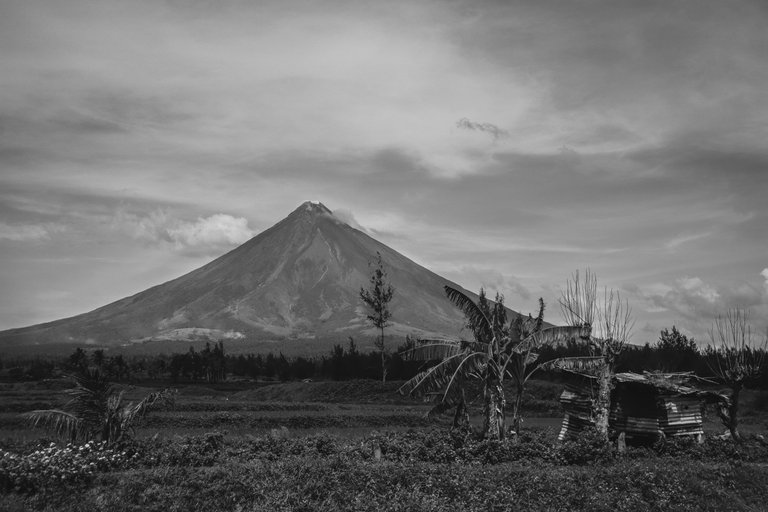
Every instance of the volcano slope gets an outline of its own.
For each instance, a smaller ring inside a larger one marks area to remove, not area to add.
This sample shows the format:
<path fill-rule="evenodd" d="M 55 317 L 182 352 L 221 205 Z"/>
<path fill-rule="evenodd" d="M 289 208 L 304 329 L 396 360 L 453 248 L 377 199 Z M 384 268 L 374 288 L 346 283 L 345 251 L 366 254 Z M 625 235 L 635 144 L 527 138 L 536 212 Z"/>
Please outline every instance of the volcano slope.
<path fill-rule="evenodd" d="M 309 354 L 332 343 L 346 342 L 349 336 L 366 342 L 376 334 L 366 322 L 366 313 L 359 298 L 360 286 L 367 286 L 373 259 L 380 253 L 396 292 L 391 307 L 393 318 L 386 334 L 399 338 L 406 336 L 460 335 L 465 322 L 463 314 L 446 299 L 443 291 L 445 284 L 464 291 L 460 286 L 430 271 L 340 219 L 321 203 L 306 202 L 281 221 L 230 252 L 185 275 L 84 314 L 48 323 L 0 332 L 0 349 L 63 346 L 71 351 L 73 345 L 112 347 L 152 347 L 152 352 L 169 352 L 195 341 L 227 340 L 228 351 L 243 351 L 255 342 L 299 341 Z"/>

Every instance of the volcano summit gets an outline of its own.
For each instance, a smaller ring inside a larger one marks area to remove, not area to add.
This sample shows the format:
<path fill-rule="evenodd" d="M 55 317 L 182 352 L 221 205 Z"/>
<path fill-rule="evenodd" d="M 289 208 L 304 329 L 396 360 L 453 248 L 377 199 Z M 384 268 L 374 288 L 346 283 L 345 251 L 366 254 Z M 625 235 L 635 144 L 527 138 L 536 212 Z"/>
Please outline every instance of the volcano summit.
<path fill-rule="evenodd" d="M 367 286 L 376 252 L 380 253 L 396 292 L 391 307 L 393 318 L 386 334 L 395 336 L 441 334 L 456 335 L 465 323 L 463 316 L 444 296 L 443 285 L 462 288 L 428 270 L 338 218 L 321 203 L 306 202 L 281 221 L 237 248 L 186 275 L 81 315 L 52 322 L 0 332 L 2 350 L 30 345 L 75 344 L 110 346 L 152 344 L 159 350 L 164 342 L 226 339 L 230 349 L 248 341 L 304 340 L 307 345 L 323 341 L 344 342 L 350 335 L 364 342 L 374 335 L 359 296 L 360 286 Z"/>

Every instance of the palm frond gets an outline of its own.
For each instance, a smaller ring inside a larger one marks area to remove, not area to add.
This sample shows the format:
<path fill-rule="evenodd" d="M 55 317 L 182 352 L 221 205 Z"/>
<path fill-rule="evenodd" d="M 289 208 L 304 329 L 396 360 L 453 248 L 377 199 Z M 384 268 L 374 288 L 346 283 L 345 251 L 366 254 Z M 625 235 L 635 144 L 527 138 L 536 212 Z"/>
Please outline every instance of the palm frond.
<path fill-rule="evenodd" d="M 517 353 L 516 351 L 509 355 L 504 365 L 503 370 L 505 374 L 510 376 L 515 383 L 520 384 L 524 383 L 541 367 L 529 368 L 539 359 L 539 354 L 531 351 Z"/>
<path fill-rule="evenodd" d="M 454 340 L 436 339 L 438 340 L 419 340 L 417 345 L 400 353 L 404 360 L 413 361 L 426 361 L 451 357 L 463 351 L 462 341 Z"/>
<path fill-rule="evenodd" d="M 75 387 L 66 391 L 71 398 L 70 402 L 65 406 L 66 410 L 72 413 L 85 423 L 92 425 L 99 424 L 108 413 L 110 397 L 114 395 L 114 388 L 98 368 L 90 368 L 81 373 L 71 376 L 75 382 Z"/>
<path fill-rule="evenodd" d="M 531 327 L 531 333 L 536 333 L 542 330 L 543 324 L 545 305 L 543 298 L 539 298 L 539 313 L 537 317 L 533 320 L 533 324 Z"/>
<path fill-rule="evenodd" d="M 459 353 L 445 359 L 437 364 L 418 374 L 404 383 L 397 391 L 402 395 L 410 395 L 414 396 L 423 394 L 432 391 L 441 390 L 449 381 L 455 365 L 457 365 L 464 354 Z"/>
<path fill-rule="evenodd" d="M 605 363 L 603 356 L 584 356 L 582 357 L 570 357 L 560 358 L 545 362 L 539 365 L 538 369 L 547 370 L 554 370 L 567 371 L 587 375 L 595 375 L 598 369 L 602 367 Z"/>
<path fill-rule="evenodd" d="M 172 402 L 176 390 L 166 389 L 161 391 L 151 393 L 136 404 L 130 403 L 120 409 L 119 420 L 119 430 L 115 430 L 111 439 L 113 441 L 118 441 L 129 432 L 134 430 L 136 422 L 157 406 L 163 405 Z"/>
<path fill-rule="evenodd" d="M 533 352 L 528 352 L 526 355 L 526 360 L 525 358 L 524 364 L 526 367 L 536 362 L 541 354 Z"/>
<path fill-rule="evenodd" d="M 539 347 L 542 346 L 564 345 L 569 341 L 574 339 L 579 340 L 585 340 L 590 338 L 591 328 L 589 325 L 582 325 L 578 326 L 558 326 L 544 329 L 539 332 L 533 334 L 531 337 L 535 339 L 535 346 Z"/>
<path fill-rule="evenodd" d="M 466 295 L 460 291 L 446 285 L 444 288 L 448 299 L 464 313 L 468 321 L 468 325 L 479 341 L 489 341 L 493 336 L 491 320 L 487 317 L 476 303 Z"/>
<path fill-rule="evenodd" d="M 479 379 L 485 373 L 488 363 L 485 359 L 486 354 L 481 351 L 471 351 L 467 350 L 446 358 L 426 370 L 421 372 L 405 383 L 397 391 L 403 395 L 420 396 L 433 392 L 448 392 L 453 385 L 458 380 L 464 383 L 473 379 Z"/>
<path fill-rule="evenodd" d="M 475 352 L 466 356 L 459 364 L 454 371 L 447 385 L 444 393 L 443 398 L 445 400 L 452 388 L 452 385 L 461 374 L 462 367 L 468 362 L 483 357 L 483 354 Z M 465 375 L 471 372 L 471 370 L 476 369 L 476 365 L 472 365 L 471 362 L 467 367 L 465 371 Z"/>
<path fill-rule="evenodd" d="M 590 330 L 589 326 L 558 326 L 541 330 L 533 333 L 518 343 L 514 343 L 514 340 L 510 339 L 508 344 L 505 345 L 504 350 L 507 353 L 522 353 L 545 346 L 565 345 L 570 339 L 582 339 L 586 336 L 588 339 Z"/>
<path fill-rule="evenodd" d="M 52 409 L 48 410 L 36 410 L 21 414 L 31 426 L 36 427 L 41 424 L 46 428 L 53 430 L 58 436 L 72 439 L 76 439 L 82 437 L 84 433 L 84 423 L 77 417 L 73 414 L 65 411 Z"/>
<path fill-rule="evenodd" d="M 128 416 L 131 421 L 143 417 L 151 410 L 159 406 L 168 404 L 172 402 L 176 391 L 169 389 L 165 389 L 161 391 L 150 393 L 143 399 L 134 406 L 129 408 Z"/>

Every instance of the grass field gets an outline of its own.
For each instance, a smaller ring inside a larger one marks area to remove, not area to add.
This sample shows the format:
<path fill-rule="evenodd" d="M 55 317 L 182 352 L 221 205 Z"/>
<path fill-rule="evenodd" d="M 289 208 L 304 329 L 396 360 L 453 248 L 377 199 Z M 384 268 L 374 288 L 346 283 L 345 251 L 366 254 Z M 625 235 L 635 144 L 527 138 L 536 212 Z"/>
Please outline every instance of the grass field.
<path fill-rule="evenodd" d="M 768 447 L 756 435 L 768 435 L 768 413 L 758 407 L 766 401 L 763 392 L 745 395 L 744 427 L 748 440 L 741 448 L 712 437 L 723 430 L 713 413 L 705 423 L 710 438 L 703 446 L 677 441 L 653 448 L 634 448 L 624 456 L 604 452 L 586 439 L 576 444 L 555 442 L 561 419 L 557 397 L 562 387 L 554 383 L 534 382 L 526 399 L 525 431 L 519 444 L 482 443 L 450 434 L 447 417 L 436 422 L 423 417 L 429 405 L 395 394 L 398 383 L 359 381 L 272 384 L 260 387 L 249 383 L 180 387 L 174 408 L 150 414 L 136 432 L 136 442 L 119 453 L 109 453 L 119 462 L 101 467 L 85 473 L 76 469 L 60 483 L 35 476 L 40 470 L 28 469 L 32 476 L 21 486 L 0 485 L 0 510 L 223 510 L 765 510 L 768 499 Z M 30 457 L 53 438 L 47 431 L 27 428 L 18 414 L 31 409 L 61 406 L 66 400 L 63 382 L 0 384 L 0 446 L 6 450 L 0 469 L 8 467 L 11 454 Z M 46 464 L 63 464 L 71 454 L 59 446 Z M 138 399 L 153 388 L 138 386 L 128 390 L 128 398 Z"/>

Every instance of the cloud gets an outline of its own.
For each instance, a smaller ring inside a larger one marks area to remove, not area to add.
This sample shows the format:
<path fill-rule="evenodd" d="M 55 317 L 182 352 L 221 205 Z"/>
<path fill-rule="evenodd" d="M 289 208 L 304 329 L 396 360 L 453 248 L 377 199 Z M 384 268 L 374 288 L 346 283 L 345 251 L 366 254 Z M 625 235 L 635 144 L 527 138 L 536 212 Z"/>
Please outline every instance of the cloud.
<path fill-rule="evenodd" d="M 369 231 L 364 227 L 358 223 L 350 209 L 337 209 L 332 212 L 333 217 L 347 225 L 361 231 L 368 233 Z"/>
<path fill-rule="evenodd" d="M 681 235 L 674 238 L 668 241 L 665 245 L 666 249 L 672 250 L 676 249 L 682 245 L 693 241 L 711 236 L 713 232 L 702 232 L 704 233 L 699 233 L 687 235 Z"/>
<path fill-rule="evenodd" d="M 459 269 L 462 276 L 469 281 L 475 282 L 479 282 L 481 287 L 485 288 L 489 295 L 493 296 L 497 291 L 502 294 L 511 292 L 525 300 L 530 300 L 532 297 L 530 290 L 518 281 L 516 277 L 504 274 L 495 269 L 472 266 L 463 266 Z"/>
<path fill-rule="evenodd" d="M 483 123 L 473 122 L 466 118 L 461 118 L 455 125 L 459 128 L 473 131 L 477 131 L 487 133 L 491 135 L 495 141 L 501 138 L 508 138 L 510 135 L 508 131 L 490 123 Z"/>
<path fill-rule="evenodd" d="M 761 318 L 767 311 L 768 303 L 764 294 L 754 283 L 730 283 L 726 285 L 717 285 L 709 283 L 698 277 L 685 276 L 675 280 L 672 285 L 657 283 L 641 287 L 637 287 L 631 292 L 645 301 L 646 311 L 657 313 L 662 312 L 669 312 L 690 321 L 695 325 L 708 322 L 732 308 L 749 309 L 754 310 L 757 318 Z M 764 278 L 768 273 L 768 268 L 761 273 Z"/>
<path fill-rule="evenodd" d="M 703 300 L 709 303 L 714 304 L 720 298 L 720 294 L 711 286 L 706 284 L 699 277 L 685 277 L 677 280 L 678 287 L 686 293 L 690 297 Z"/>
<path fill-rule="evenodd" d="M 168 243 L 181 252 L 198 255 L 202 253 L 209 253 L 214 254 L 223 249 L 232 247 L 244 243 L 256 234 L 248 225 L 248 221 L 244 218 L 219 213 L 206 217 L 200 217 L 195 221 L 188 221 L 172 218 L 164 210 L 156 210 L 145 216 L 121 212 L 116 215 L 112 223 L 114 227 L 125 231 L 133 238 L 151 243 Z"/>
<path fill-rule="evenodd" d="M 761 275 L 762 276 L 764 277 L 765 281 L 763 284 L 766 294 L 768 294 L 768 268 L 766 268 L 762 270 Z"/>
<path fill-rule="evenodd" d="M 167 229 L 169 235 L 177 246 L 196 247 L 215 247 L 239 245 L 253 237 L 255 233 L 249 228 L 247 220 L 241 217 L 237 218 L 226 214 L 219 213 L 205 218 L 200 218 L 195 222 L 180 222 L 175 226 Z"/>
<path fill-rule="evenodd" d="M 10 225 L 6 223 L 0 223 L 0 240 L 19 241 L 36 241 L 49 239 L 52 232 L 60 231 L 62 227 L 50 224 L 38 224 Z"/>

